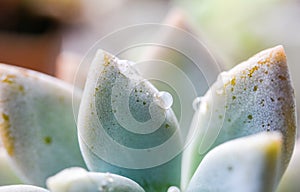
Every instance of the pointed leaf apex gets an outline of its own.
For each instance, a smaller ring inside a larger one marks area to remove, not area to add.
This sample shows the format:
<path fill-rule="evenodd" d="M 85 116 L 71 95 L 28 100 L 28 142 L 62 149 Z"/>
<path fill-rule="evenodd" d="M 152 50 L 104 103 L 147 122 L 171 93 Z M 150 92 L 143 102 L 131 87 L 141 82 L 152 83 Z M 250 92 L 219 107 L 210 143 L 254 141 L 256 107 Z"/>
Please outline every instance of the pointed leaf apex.
<path fill-rule="evenodd" d="M 279 45 L 261 52 L 256 55 L 257 56 L 252 58 L 258 59 L 257 63 L 262 65 L 267 64 L 282 64 L 286 65 L 287 61 L 286 60 L 286 56 L 285 51 L 282 45 Z"/>
<path fill-rule="evenodd" d="M 275 62 L 286 63 L 286 56 L 285 51 L 282 45 L 279 45 L 273 48 L 274 57 L 273 58 Z"/>

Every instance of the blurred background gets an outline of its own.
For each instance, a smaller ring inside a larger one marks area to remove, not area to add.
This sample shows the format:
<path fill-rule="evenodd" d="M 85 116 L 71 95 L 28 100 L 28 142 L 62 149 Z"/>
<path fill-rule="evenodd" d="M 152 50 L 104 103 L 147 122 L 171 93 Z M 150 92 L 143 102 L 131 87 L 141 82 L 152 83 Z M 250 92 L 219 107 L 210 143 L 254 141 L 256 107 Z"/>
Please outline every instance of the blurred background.
<path fill-rule="evenodd" d="M 292 77 L 296 90 L 297 100 L 300 104 L 300 75 L 297 74 L 300 69 L 299 63 L 300 41 L 299 35 L 300 31 L 300 0 L 294 0 L 184 0 L 113 0 L 107 1 L 99 0 L 0 0 L 0 62 L 21 66 L 40 71 L 55 76 L 72 83 L 78 67 L 88 50 L 98 40 L 118 29 L 131 25 L 146 23 L 164 23 L 178 27 L 188 31 L 201 40 L 216 58 L 222 70 L 226 70 L 264 49 L 277 45 L 282 44 L 285 48 Z M 83 80 L 79 86 L 83 87 L 87 69 L 80 71 L 77 75 Z M 205 87 L 204 92 L 209 87 Z M 198 94 L 202 94 L 201 90 Z"/>

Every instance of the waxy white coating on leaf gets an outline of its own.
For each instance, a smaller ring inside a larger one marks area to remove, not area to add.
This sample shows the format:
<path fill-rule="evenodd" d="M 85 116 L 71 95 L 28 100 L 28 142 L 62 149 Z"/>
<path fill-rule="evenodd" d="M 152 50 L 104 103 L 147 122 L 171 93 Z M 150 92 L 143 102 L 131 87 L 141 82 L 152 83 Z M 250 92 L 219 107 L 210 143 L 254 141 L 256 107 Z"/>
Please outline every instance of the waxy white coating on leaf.
<path fill-rule="evenodd" d="M 40 186 L 44 186 L 47 177 L 54 174 L 63 169 L 72 166 L 85 166 L 83 159 L 80 152 L 77 136 L 76 125 L 73 114 L 72 105 L 72 95 L 75 103 L 80 101 L 80 93 L 73 93 L 73 87 L 59 80 L 41 73 L 12 66 L 0 64 L 0 133 L 3 144 L 9 156 L 12 165 L 18 175 L 24 182 Z"/>
<path fill-rule="evenodd" d="M 179 154 L 182 148 L 182 142 L 180 135 L 178 123 L 173 111 L 169 108 L 172 103 L 169 95 L 165 93 L 161 96 L 158 90 L 148 81 L 141 77 L 129 61 L 121 60 L 99 49 L 90 67 L 88 77 L 79 111 L 78 122 L 78 127 L 79 141 L 83 155 L 89 169 L 93 171 L 105 172 L 109 172 L 128 177 L 138 183 L 147 191 L 166 191 L 170 185 L 178 185 L 180 181 L 180 173 L 181 157 Z"/>
<path fill-rule="evenodd" d="M 7 186 L 4 186 L 0 187 L 0 192 L 50 192 L 47 190 L 39 187 L 28 185 L 11 185 Z"/>
<path fill-rule="evenodd" d="M 185 188 L 194 172 L 197 168 L 202 159 L 209 150 L 226 141 L 236 138 L 253 134 L 264 131 L 280 131 L 283 136 L 283 155 L 281 167 L 283 173 L 289 161 L 294 147 L 296 123 L 294 91 L 292 87 L 285 54 L 282 46 L 278 46 L 273 48 L 263 51 L 228 71 L 220 74 L 218 79 L 201 100 L 199 110 L 195 113 L 191 128 L 190 137 L 192 140 L 183 154 L 182 173 L 182 188 Z"/>
<path fill-rule="evenodd" d="M 273 192 L 277 185 L 279 170 L 281 147 L 282 149 L 282 138 L 280 133 L 276 132 L 265 132 L 226 142 L 211 150 L 203 159 L 191 180 L 186 192 L 246 192 Z"/>
<path fill-rule="evenodd" d="M 117 175 L 109 173 L 92 172 L 88 172 L 81 168 L 74 167 L 74 168 L 65 169 L 59 173 L 52 177 L 47 180 L 47 185 L 51 192 L 93 192 L 97 191 L 102 192 L 144 192 L 143 188 L 141 187 L 135 182 L 127 178 Z"/>

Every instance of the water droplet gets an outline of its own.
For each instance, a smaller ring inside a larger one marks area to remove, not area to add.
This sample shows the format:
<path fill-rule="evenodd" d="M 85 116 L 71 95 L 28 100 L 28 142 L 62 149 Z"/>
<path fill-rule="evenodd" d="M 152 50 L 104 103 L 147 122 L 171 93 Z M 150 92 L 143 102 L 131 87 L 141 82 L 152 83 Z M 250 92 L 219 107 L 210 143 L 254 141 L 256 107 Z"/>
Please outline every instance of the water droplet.
<path fill-rule="evenodd" d="M 199 109 L 202 99 L 202 97 L 196 97 L 193 102 L 192 105 L 194 110 L 197 111 Z"/>
<path fill-rule="evenodd" d="M 154 100 L 160 107 L 164 109 L 168 109 L 172 106 L 173 102 L 173 98 L 171 94 L 167 92 L 163 91 L 159 92 L 154 94 Z"/>
<path fill-rule="evenodd" d="M 180 189 L 179 188 L 175 186 L 171 186 L 171 188 L 170 186 L 167 192 L 180 192 Z"/>

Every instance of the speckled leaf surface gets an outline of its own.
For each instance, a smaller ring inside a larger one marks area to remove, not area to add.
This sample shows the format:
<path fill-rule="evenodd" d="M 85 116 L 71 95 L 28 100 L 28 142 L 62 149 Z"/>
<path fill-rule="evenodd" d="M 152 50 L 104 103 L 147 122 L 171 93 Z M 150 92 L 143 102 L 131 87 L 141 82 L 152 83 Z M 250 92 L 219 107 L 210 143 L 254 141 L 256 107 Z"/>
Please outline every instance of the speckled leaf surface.
<path fill-rule="evenodd" d="M 92 172 L 88 172 L 81 168 L 73 167 L 75 168 L 70 168 L 62 171 L 54 176 L 49 178 L 47 181 L 47 185 L 51 192 L 94 192 L 98 191 L 105 192 L 144 192 L 143 188 L 133 181 L 127 178 L 117 175 L 109 173 Z"/>
<path fill-rule="evenodd" d="M 222 143 L 228 140 L 257 133 L 264 131 L 280 131 L 283 136 L 283 143 L 282 174 L 288 163 L 292 153 L 295 140 L 295 130 L 296 126 L 295 113 L 294 91 L 292 87 L 285 54 L 282 46 L 278 46 L 261 52 L 230 70 L 220 74 L 217 80 L 201 100 L 201 104 L 194 116 L 191 133 L 190 133 L 192 140 L 183 155 L 182 178 L 182 186 L 185 187 L 202 159 L 209 150 Z"/>
<path fill-rule="evenodd" d="M 0 187 L 0 192 L 50 192 L 47 190 L 39 187 L 28 185 L 7 185 L 9 186 L 4 186 Z"/>
<path fill-rule="evenodd" d="M 74 102 L 79 102 L 80 98 L 80 93 L 76 93 L 72 94 L 73 88 L 61 81 L 49 76 L 36 72 L 12 66 L 1 64 L 0 69 L 0 131 L 3 144 L 9 156 L 12 165 L 20 178 L 25 182 L 36 185 L 44 186 L 46 178 L 67 167 L 74 166 L 85 166 L 80 151 L 77 136 L 76 125 L 73 114 L 72 107 L 72 96 L 74 96 Z"/>
<path fill-rule="evenodd" d="M 199 166 L 191 180 L 186 192 L 195 192 L 199 191 L 204 192 L 264 192 L 273 192 L 277 184 L 277 178 L 279 170 L 278 166 L 280 163 L 280 155 L 282 146 L 282 138 L 280 133 L 276 132 L 265 132 L 258 134 L 232 140 L 218 146 L 209 152 L 205 157 Z"/>
<path fill-rule="evenodd" d="M 138 183 L 147 191 L 166 191 L 170 185 L 179 185 L 180 179 L 180 171 L 181 157 L 178 153 L 182 146 L 177 120 L 173 112 L 170 108 L 172 104 L 172 98 L 168 93 L 160 92 L 148 81 L 143 79 L 133 67 L 129 61 L 121 60 L 101 50 L 98 50 L 90 69 L 78 117 L 79 139 L 82 152 L 88 167 L 91 171 L 109 172 L 128 177 L 134 180 Z"/>

